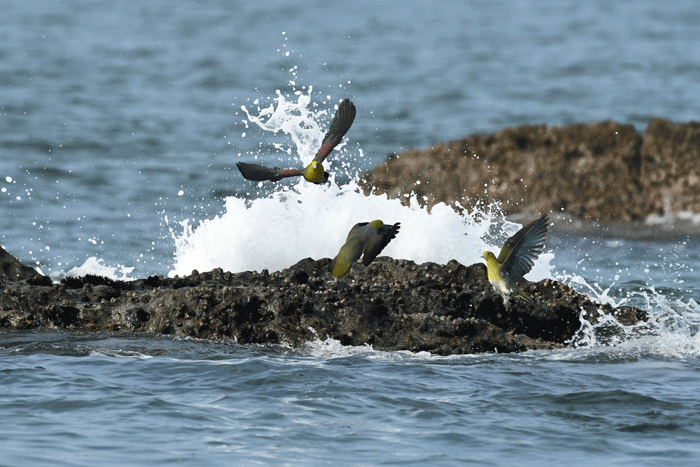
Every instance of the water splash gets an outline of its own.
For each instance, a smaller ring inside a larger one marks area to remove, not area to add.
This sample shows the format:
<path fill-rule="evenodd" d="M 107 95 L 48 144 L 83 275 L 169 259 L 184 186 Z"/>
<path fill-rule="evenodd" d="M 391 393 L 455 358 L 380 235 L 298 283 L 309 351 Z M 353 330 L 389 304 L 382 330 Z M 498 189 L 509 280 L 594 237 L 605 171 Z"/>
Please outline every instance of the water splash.
<path fill-rule="evenodd" d="M 50 274 L 51 279 L 56 282 L 67 276 L 72 277 L 81 277 L 89 274 L 106 277 L 115 280 L 131 281 L 135 279 L 129 276 L 135 268 L 122 265 L 112 266 L 105 265 L 104 260 L 96 257 L 90 257 L 80 266 L 74 267 L 65 272 L 61 270 L 54 272 Z"/>
<path fill-rule="evenodd" d="M 624 325 L 610 315 L 602 315 L 596 324 L 587 321 L 583 309 L 580 316 L 581 327 L 568 344 L 573 349 L 588 349 L 588 352 L 577 353 L 575 358 L 635 359 L 647 354 L 667 358 L 683 358 L 700 356 L 700 307 L 694 299 L 673 298 L 649 285 L 637 290 L 616 289 L 615 283 L 604 286 L 589 282 L 580 276 L 574 274 L 557 277 L 559 281 L 568 283 L 587 295 L 595 302 L 615 307 L 626 306 L 634 306 L 647 311 L 647 320 L 633 325 Z M 571 358 L 570 354 L 565 351 L 566 359 Z"/>
<path fill-rule="evenodd" d="M 309 257 L 316 259 L 334 257 L 354 224 L 379 219 L 387 223 L 401 222 L 402 230 L 381 254 L 396 258 L 412 260 L 418 263 L 433 262 L 444 264 L 454 259 L 466 265 L 478 262 L 483 251 L 497 247 L 489 242 L 496 240 L 490 232 L 495 223 L 502 224 L 504 220 L 498 205 L 488 206 L 459 214 L 453 207 L 440 203 L 428 210 L 420 206 L 416 197 L 409 197 L 407 205 L 383 195 L 363 194 L 355 178 L 341 187 L 333 177 L 328 185 L 313 185 L 300 178 L 292 185 L 275 185 L 276 190 L 265 196 L 229 196 L 225 201 L 223 214 L 193 225 L 187 220 L 181 222 L 182 232 L 173 234 L 176 249 L 174 266 L 168 276 L 189 274 L 195 269 L 204 271 L 219 267 L 232 272 L 269 270 L 277 271 L 291 266 L 300 260 Z M 293 146 L 284 152 L 298 154 L 300 165 L 310 163 L 323 137 L 325 129 L 315 121 L 327 111 L 315 112 L 308 110 L 311 98 L 310 94 L 299 94 L 296 102 L 288 100 L 278 92 L 275 106 L 258 109 L 259 115 L 252 115 L 245 109 L 249 119 L 265 131 L 286 133 L 291 136 Z M 544 254 L 529 277 L 534 281 L 550 275 L 552 254 Z M 325 164 L 331 168 L 334 160 L 342 162 L 347 154 L 334 152 Z"/>
<path fill-rule="evenodd" d="M 264 108 L 257 107 L 258 116 L 251 113 L 244 104 L 241 109 L 246 113 L 249 122 L 255 124 L 264 130 L 276 133 L 281 131 L 290 136 L 301 161 L 306 165 L 310 163 L 321 144 L 325 129 L 316 120 L 330 113 L 326 110 L 313 111 L 307 108 L 311 101 L 312 87 L 309 87 L 308 94 L 300 93 L 296 102 L 287 100 L 278 89 L 275 101 L 277 105 L 272 104 Z M 276 143 L 277 148 L 291 155 L 293 150 L 290 146 L 286 148 L 280 143 Z M 339 152 L 347 142 L 347 137 L 334 149 Z M 332 159 L 329 159 L 329 165 L 332 165 Z"/>
<path fill-rule="evenodd" d="M 206 270 L 218 267 L 234 272 L 265 269 L 276 271 L 286 268 L 307 257 L 318 259 L 335 256 L 353 225 L 359 222 L 381 219 L 387 223 L 401 222 L 402 228 L 398 235 L 382 253 L 399 259 L 408 259 L 420 263 L 431 261 L 444 264 L 454 258 L 466 265 L 478 262 L 483 249 L 494 248 L 482 240 L 490 225 L 491 212 L 459 215 L 449 206 L 438 204 L 429 211 L 421 207 L 414 198 L 407 207 L 396 199 L 389 199 L 386 195 L 362 194 L 355 181 L 341 187 L 334 183 L 324 186 L 317 186 L 301 181 L 291 189 L 276 192 L 267 197 L 251 200 L 233 196 L 225 200 L 225 214 L 192 226 L 188 221 L 182 221 L 183 233 L 175 237 L 176 249 L 176 262 L 169 276 L 189 274 L 193 269 Z M 548 262 L 543 261 L 540 268 Z"/>

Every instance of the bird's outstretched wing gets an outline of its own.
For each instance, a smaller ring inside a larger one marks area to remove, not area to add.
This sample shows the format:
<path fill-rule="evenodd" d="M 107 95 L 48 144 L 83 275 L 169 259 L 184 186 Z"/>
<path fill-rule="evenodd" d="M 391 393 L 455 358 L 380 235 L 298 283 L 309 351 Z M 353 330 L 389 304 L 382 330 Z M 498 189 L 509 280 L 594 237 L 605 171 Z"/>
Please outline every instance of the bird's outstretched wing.
<path fill-rule="evenodd" d="M 356 109 L 354 105 L 349 99 L 345 99 L 341 103 L 322 142 L 321 148 L 314 157 L 314 161 L 323 162 L 333 149 L 341 142 L 343 137 L 351 127 L 356 114 Z"/>
<path fill-rule="evenodd" d="M 286 177 L 301 176 L 305 173 L 303 169 L 291 169 L 269 168 L 261 165 L 242 162 L 237 162 L 237 166 L 242 175 L 247 179 L 253 181 L 278 181 Z"/>
<path fill-rule="evenodd" d="M 499 262 L 502 262 L 501 270 L 502 274 L 507 274 L 513 281 L 517 282 L 533 268 L 534 262 L 542 252 L 548 229 L 548 217 L 545 213 L 541 218 L 526 225 L 506 241 L 498 257 Z"/>
<path fill-rule="evenodd" d="M 400 223 L 398 223 L 389 226 L 385 224 L 380 230 L 375 238 L 369 241 L 364 253 L 362 260 L 363 265 L 367 266 L 371 263 L 396 235 L 400 228 Z"/>

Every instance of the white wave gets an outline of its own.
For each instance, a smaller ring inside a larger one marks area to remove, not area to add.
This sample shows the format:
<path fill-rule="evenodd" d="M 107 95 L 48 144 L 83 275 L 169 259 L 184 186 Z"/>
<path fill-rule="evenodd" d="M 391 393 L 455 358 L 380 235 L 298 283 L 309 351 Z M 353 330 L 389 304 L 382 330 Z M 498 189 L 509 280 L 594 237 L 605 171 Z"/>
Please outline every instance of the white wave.
<path fill-rule="evenodd" d="M 154 358 L 153 356 L 136 351 L 123 350 L 119 349 L 109 349 L 111 350 L 102 349 L 98 350 L 96 349 L 90 351 L 89 355 L 92 356 L 112 358 L 125 358 L 139 360 L 144 360 Z"/>
<path fill-rule="evenodd" d="M 652 286 L 645 290 L 630 292 L 627 298 L 615 299 L 609 295 L 612 286 L 605 289 L 594 287 L 579 278 L 579 283 L 583 283 L 589 290 L 588 296 L 596 302 L 609 304 L 615 307 L 626 305 L 635 306 L 647 311 L 647 319 L 633 325 L 625 325 L 619 322 L 611 315 L 603 315 L 595 325 L 580 316 L 581 327 L 569 344 L 571 349 L 584 350 L 578 353 L 576 358 L 587 358 L 593 356 L 602 356 L 614 358 L 634 358 L 645 355 L 651 355 L 668 358 L 700 357 L 700 306 L 692 299 L 686 300 L 668 297 L 658 291 Z M 564 352 L 564 358 L 571 358 L 570 352 Z"/>
<path fill-rule="evenodd" d="M 304 349 L 312 357 L 328 359 L 343 358 L 359 356 L 375 360 L 421 360 L 444 359 L 445 357 L 434 355 L 428 352 L 414 352 L 406 350 L 396 351 L 387 351 L 375 350 L 371 345 L 367 344 L 360 346 L 354 346 L 344 345 L 339 341 L 333 338 L 327 337 L 322 340 L 318 338 L 305 344 Z"/>
<path fill-rule="evenodd" d="M 113 280 L 131 281 L 136 279 L 128 276 L 135 268 L 122 265 L 110 266 L 104 264 L 104 260 L 94 257 L 90 257 L 80 266 L 74 267 L 66 271 L 59 270 L 50 274 L 51 279 L 56 282 L 61 280 L 64 277 L 81 277 L 89 274 L 106 277 Z"/>
<path fill-rule="evenodd" d="M 664 209 L 663 214 L 652 213 L 645 218 L 644 222 L 646 225 L 657 226 L 673 226 L 678 224 L 696 226 L 700 225 L 700 214 L 689 211 L 682 211 L 674 212 L 672 208 L 671 197 L 667 193 L 664 197 Z"/>

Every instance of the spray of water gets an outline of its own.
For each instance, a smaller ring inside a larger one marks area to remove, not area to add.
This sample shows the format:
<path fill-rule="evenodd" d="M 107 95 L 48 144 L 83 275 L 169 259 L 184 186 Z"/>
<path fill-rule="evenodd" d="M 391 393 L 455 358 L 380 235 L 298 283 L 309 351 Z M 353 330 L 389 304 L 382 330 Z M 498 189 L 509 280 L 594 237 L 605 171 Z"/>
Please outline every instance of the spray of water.
<path fill-rule="evenodd" d="M 286 268 L 307 257 L 315 258 L 334 257 L 354 224 L 380 219 L 387 223 L 401 222 L 402 230 L 382 253 L 395 258 L 412 260 L 418 263 L 428 262 L 445 263 L 453 259 L 465 264 L 477 263 L 483 251 L 497 248 L 488 242 L 490 228 L 496 222 L 503 223 L 503 216 L 495 205 L 460 214 L 452 207 L 441 203 L 428 210 L 420 206 L 415 197 L 410 198 L 407 205 L 383 195 L 363 194 L 355 179 L 340 187 L 333 176 L 327 185 L 314 185 L 300 178 L 292 186 L 284 185 L 267 196 L 257 198 L 232 196 L 225 199 L 225 212 L 216 218 L 201 221 L 195 227 L 187 221 L 182 221 L 182 232 L 174 235 L 176 247 L 174 268 L 170 271 L 169 276 L 190 274 L 194 269 L 205 271 L 217 267 L 234 272 L 253 270 L 277 271 Z M 300 167 L 310 164 L 326 130 L 315 122 L 318 115 L 308 109 L 311 96 L 310 89 L 308 94 L 301 94 L 296 101 L 289 101 L 279 93 L 274 106 L 259 109 L 259 115 L 253 115 L 245 108 L 249 120 L 264 130 L 274 132 L 283 131 L 291 136 L 292 146 L 286 152 L 298 155 Z M 343 170 L 342 161 L 350 156 L 342 147 L 332 153 L 325 163 L 327 170 Z M 551 273 L 551 254 L 544 254 L 530 277 L 536 279 L 546 277 Z M 258 163 L 266 164 L 263 157 Z"/>

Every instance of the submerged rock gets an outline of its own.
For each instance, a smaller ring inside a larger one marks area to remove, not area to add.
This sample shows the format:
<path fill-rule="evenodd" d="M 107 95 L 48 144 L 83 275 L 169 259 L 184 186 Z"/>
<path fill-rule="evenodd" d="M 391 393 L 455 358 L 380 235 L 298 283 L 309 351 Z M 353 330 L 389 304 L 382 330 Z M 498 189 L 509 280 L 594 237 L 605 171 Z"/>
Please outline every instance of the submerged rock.
<path fill-rule="evenodd" d="M 369 345 L 378 350 L 426 351 L 442 355 L 489 352 L 517 352 L 532 349 L 564 347 L 581 327 L 582 312 L 597 320 L 602 308 L 563 284 L 548 279 L 529 286 L 529 292 L 539 297 L 542 310 L 515 300 L 508 311 L 488 282 L 484 264 L 465 266 L 455 261 L 440 265 L 380 257 L 367 267 L 356 266 L 340 281 L 333 280 L 327 270 L 331 259 L 305 259 L 288 269 L 270 274 L 267 270 L 234 274 L 218 269 L 202 274 L 195 271 L 187 277 L 166 278 L 155 276 L 131 282 L 114 281 L 103 277 L 89 275 L 79 278 L 67 278 L 54 285 L 31 285 L 26 280 L 2 284 L 0 292 L 0 326 L 21 329 L 49 327 L 103 331 L 151 332 L 208 339 L 231 338 L 242 344 L 287 344 L 297 347 L 316 339 L 334 338 L 346 345 Z M 615 313 L 625 325 L 647 319 L 644 311 L 628 307 L 620 310 L 607 309 L 607 313 Z"/>

